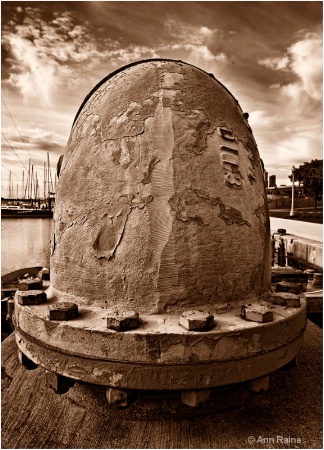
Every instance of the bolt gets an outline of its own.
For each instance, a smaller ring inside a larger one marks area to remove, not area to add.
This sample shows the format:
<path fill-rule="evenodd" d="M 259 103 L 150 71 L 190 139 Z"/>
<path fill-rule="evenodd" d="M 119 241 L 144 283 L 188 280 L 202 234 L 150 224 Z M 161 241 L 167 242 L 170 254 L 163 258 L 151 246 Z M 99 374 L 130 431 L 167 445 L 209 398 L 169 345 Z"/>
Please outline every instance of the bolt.
<path fill-rule="evenodd" d="M 50 278 L 50 272 L 48 268 L 44 267 L 38 272 L 38 277 L 42 280 L 49 280 Z"/>
<path fill-rule="evenodd" d="M 112 329 L 116 331 L 125 331 L 137 328 L 139 323 L 139 314 L 136 312 L 131 310 L 124 312 L 113 311 L 109 311 L 107 318 L 107 328 Z"/>
<path fill-rule="evenodd" d="M 114 407 L 117 408 L 124 408 L 130 405 L 130 404 L 133 399 L 133 397 L 132 392 L 124 389 L 111 388 L 109 387 L 106 391 L 106 396 L 109 404 Z"/>
<path fill-rule="evenodd" d="M 272 303 L 289 307 L 293 307 L 296 308 L 300 307 L 300 298 L 298 295 L 290 293 L 285 292 L 281 292 L 279 293 L 273 294 L 272 299 Z"/>
<path fill-rule="evenodd" d="M 18 348 L 17 356 L 18 354 L 18 359 L 21 365 L 27 369 L 28 370 L 33 370 L 37 368 L 39 366 L 30 359 L 19 349 Z"/>
<path fill-rule="evenodd" d="M 241 313 L 242 318 L 248 320 L 261 323 L 270 322 L 273 320 L 273 312 L 266 306 L 255 304 L 257 305 L 251 305 L 250 304 L 242 306 Z"/>
<path fill-rule="evenodd" d="M 286 292 L 294 294 L 300 294 L 300 293 L 305 291 L 307 286 L 301 283 L 285 282 L 284 281 L 276 284 L 276 292 Z"/>
<path fill-rule="evenodd" d="M 179 323 L 185 328 L 190 331 L 207 331 L 214 327 L 214 316 L 206 312 L 201 311 L 197 310 L 184 311 L 180 316 Z"/>
<path fill-rule="evenodd" d="M 43 284 L 41 279 L 37 277 L 38 278 L 34 278 L 24 279 L 20 281 L 19 282 L 18 289 L 21 291 L 36 290 L 40 290 L 43 288 Z"/>
<path fill-rule="evenodd" d="M 292 369 L 296 367 L 297 367 L 298 363 L 297 357 L 294 358 L 288 363 L 282 367 L 281 366 L 281 370 L 288 372 Z"/>
<path fill-rule="evenodd" d="M 47 297 L 46 293 L 40 290 L 28 290 L 24 291 L 18 291 L 17 296 L 19 305 L 37 305 L 43 302 L 44 301 L 46 301 Z"/>
<path fill-rule="evenodd" d="M 265 392 L 269 390 L 270 386 L 270 377 L 271 376 L 267 375 L 255 379 L 250 381 L 248 384 L 248 388 L 250 392 L 257 393 Z"/>
<path fill-rule="evenodd" d="M 75 381 L 75 380 L 56 373 L 46 370 L 45 375 L 45 383 L 46 387 L 51 389 L 57 394 L 63 394 L 67 392 L 74 385 Z"/>
<path fill-rule="evenodd" d="M 196 390 L 187 390 L 181 391 L 181 401 L 185 404 L 192 407 L 197 407 L 205 405 L 207 402 L 211 400 L 211 389 L 198 389 Z"/>
<path fill-rule="evenodd" d="M 314 274 L 315 271 L 312 269 L 308 269 L 303 273 L 306 273 L 308 278 L 308 282 L 309 281 L 313 280 Z"/>
<path fill-rule="evenodd" d="M 49 306 L 49 320 L 65 321 L 68 320 L 72 319 L 78 316 L 78 308 L 77 304 L 70 302 L 60 302 L 62 303 L 57 303 Z"/>
<path fill-rule="evenodd" d="M 7 312 L 6 319 L 10 325 L 12 329 L 14 329 L 13 320 L 12 320 L 14 312 L 14 300 L 13 298 L 9 298 L 7 302 Z"/>
<path fill-rule="evenodd" d="M 313 280 L 313 286 L 316 287 L 322 287 L 323 283 L 323 274 L 321 273 L 314 273 Z"/>

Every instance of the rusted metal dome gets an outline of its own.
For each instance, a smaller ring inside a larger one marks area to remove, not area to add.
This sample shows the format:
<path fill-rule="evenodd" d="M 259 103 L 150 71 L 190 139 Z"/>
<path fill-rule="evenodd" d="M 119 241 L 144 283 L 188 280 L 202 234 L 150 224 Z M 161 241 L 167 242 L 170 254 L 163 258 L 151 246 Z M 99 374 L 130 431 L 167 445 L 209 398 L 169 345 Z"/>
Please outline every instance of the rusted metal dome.
<path fill-rule="evenodd" d="M 59 298 L 73 299 L 77 302 L 103 306 L 132 308 L 142 312 L 181 311 L 198 305 L 208 309 L 231 308 L 232 303 L 260 300 L 270 288 L 269 223 L 260 158 L 251 130 L 238 103 L 223 85 L 209 74 L 189 64 L 167 60 L 148 60 L 123 68 L 102 81 L 89 95 L 77 115 L 62 163 L 56 201 L 54 242 L 51 263 L 52 284 Z"/>

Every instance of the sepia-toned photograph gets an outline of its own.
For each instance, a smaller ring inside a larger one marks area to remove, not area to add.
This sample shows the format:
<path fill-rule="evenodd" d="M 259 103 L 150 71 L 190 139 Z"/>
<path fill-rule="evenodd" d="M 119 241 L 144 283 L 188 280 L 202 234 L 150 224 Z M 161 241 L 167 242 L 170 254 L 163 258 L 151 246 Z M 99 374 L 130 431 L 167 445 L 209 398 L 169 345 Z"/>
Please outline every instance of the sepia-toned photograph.
<path fill-rule="evenodd" d="M 322 449 L 323 390 L 323 3 L 319 1 L 20 1 L 1 1 L 2 74 L 1 93 L 1 449 Z"/>

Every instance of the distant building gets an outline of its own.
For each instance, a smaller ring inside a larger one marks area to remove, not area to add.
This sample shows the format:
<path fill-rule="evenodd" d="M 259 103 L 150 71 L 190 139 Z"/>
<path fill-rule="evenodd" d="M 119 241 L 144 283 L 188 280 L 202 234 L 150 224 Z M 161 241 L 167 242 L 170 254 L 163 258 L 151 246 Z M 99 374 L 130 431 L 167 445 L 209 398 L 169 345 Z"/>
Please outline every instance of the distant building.
<path fill-rule="evenodd" d="M 268 188 L 268 172 L 266 171 L 264 171 L 264 175 L 265 187 Z"/>
<path fill-rule="evenodd" d="M 271 187 L 271 176 L 270 179 L 270 187 L 266 189 L 267 197 L 268 199 L 283 198 L 291 198 L 292 196 L 292 186 L 286 185 L 280 185 L 279 187 L 275 186 Z M 305 197 L 303 187 L 301 186 L 296 186 L 295 184 L 294 189 L 294 194 L 296 198 L 303 198 Z"/>
<path fill-rule="evenodd" d="M 269 187 L 271 188 L 276 187 L 276 175 L 271 175 L 269 178 Z"/>

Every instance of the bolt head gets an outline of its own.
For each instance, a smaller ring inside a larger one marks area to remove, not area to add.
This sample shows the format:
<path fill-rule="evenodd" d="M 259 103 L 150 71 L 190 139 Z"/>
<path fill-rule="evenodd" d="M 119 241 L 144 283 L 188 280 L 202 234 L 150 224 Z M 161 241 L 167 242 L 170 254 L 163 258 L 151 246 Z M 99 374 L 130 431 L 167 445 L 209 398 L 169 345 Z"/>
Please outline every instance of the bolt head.
<path fill-rule="evenodd" d="M 117 331 L 125 331 L 137 328 L 139 323 L 139 314 L 136 312 L 131 310 L 131 311 L 120 312 L 118 311 L 109 311 L 107 317 L 107 328 Z"/>
<path fill-rule="evenodd" d="M 242 318 L 243 318 L 250 321 L 261 323 L 269 322 L 273 321 L 273 312 L 266 306 L 255 304 L 257 305 L 251 305 L 250 304 L 242 306 L 241 313 Z"/>
<path fill-rule="evenodd" d="M 49 320 L 53 320 L 62 321 L 70 320 L 78 316 L 78 308 L 77 304 L 70 302 L 61 302 L 49 306 Z"/>
<path fill-rule="evenodd" d="M 300 293 L 305 291 L 306 289 L 306 284 L 300 283 L 298 283 L 288 282 L 283 281 L 276 284 L 276 292 L 286 292 L 294 294 L 300 294 Z"/>
<path fill-rule="evenodd" d="M 63 394 L 67 392 L 74 385 L 75 381 L 69 378 L 47 370 L 45 372 L 45 383 L 46 387 L 51 389 L 57 394 Z"/>
<path fill-rule="evenodd" d="M 214 316 L 207 312 L 196 310 L 190 310 L 184 312 L 180 315 L 179 324 L 185 328 L 190 331 L 207 331 L 214 327 Z"/>
<path fill-rule="evenodd" d="M 38 278 L 34 278 L 24 279 L 20 281 L 18 287 L 19 291 L 39 290 L 40 290 L 43 288 L 43 284 L 41 279 L 37 277 Z"/>
<path fill-rule="evenodd" d="M 211 399 L 211 389 L 200 389 L 196 390 L 190 390 L 182 391 L 181 394 L 181 401 L 185 404 L 192 407 L 197 407 L 202 406 L 209 402 Z"/>
<path fill-rule="evenodd" d="M 40 278 L 42 280 L 49 280 L 50 278 L 50 270 L 48 268 L 44 267 L 38 272 L 38 278 Z"/>
<path fill-rule="evenodd" d="M 40 290 L 28 290 L 26 291 L 18 291 L 17 295 L 18 303 L 21 305 L 37 305 L 45 301 L 46 301 L 47 297 L 46 293 Z"/>
<path fill-rule="evenodd" d="M 299 296 L 295 294 L 284 292 L 281 292 L 273 294 L 272 299 L 272 303 L 284 306 L 297 308 L 300 307 L 300 296 Z"/>
<path fill-rule="evenodd" d="M 106 392 L 106 396 L 109 404 L 110 405 L 116 408 L 124 408 L 130 405 L 132 398 L 132 392 L 131 392 L 127 390 L 114 388 L 108 388 Z"/>
<path fill-rule="evenodd" d="M 251 380 L 248 384 L 248 389 L 250 392 L 257 393 L 265 392 L 269 390 L 270 386 L 270 376 L 268 375 L 264 375 L 266 376 L 261 377 Z"/>
<path fill-rule="evenodd" d="M 30 359 L 19 349 L 18 348 L 17 357 L 18 355 L 18 360 L 22 366 L 26 368 L 28 370 L 33 370 L 37 368 L 39 366 Z"/>

